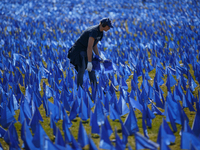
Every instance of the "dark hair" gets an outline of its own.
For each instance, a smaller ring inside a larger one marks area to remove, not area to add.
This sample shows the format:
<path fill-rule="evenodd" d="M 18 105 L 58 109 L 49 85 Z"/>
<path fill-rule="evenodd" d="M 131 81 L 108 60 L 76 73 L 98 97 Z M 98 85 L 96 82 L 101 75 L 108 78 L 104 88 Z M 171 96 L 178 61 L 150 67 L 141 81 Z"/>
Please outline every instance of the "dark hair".
<path fill-rule="evenodd" d="M 109 18 L 105 18 L 107 19 L 102 19 L 101 21 L 102 27 L 106 27 L 107 24 L 108 26 Z"/>

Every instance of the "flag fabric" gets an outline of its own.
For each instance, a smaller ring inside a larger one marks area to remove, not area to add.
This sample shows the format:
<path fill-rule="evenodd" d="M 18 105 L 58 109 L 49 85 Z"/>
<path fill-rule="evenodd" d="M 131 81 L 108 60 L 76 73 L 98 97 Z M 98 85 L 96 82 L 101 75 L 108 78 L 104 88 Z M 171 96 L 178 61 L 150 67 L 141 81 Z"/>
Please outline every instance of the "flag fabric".
<path fill-rule="evenodd" d="M 105 69 L 105 72 L 108 72 L 113 71 L 113 66 L 111 61 L 109 60 L 104 60 L 103 65 Z"/>
<path fill-rule="evenodd" d="M 130 134 L 126 127 L 125 128 L 124 124 L 120 118 L 119 119 L 121 125 L 122 135 L 122 141 L 124 145 L 126 145 L 128 141 L 128 137 Z"/>
<path fill-rule="evenodd" d="M 31 126 L 32 132 L 35 133 L 36 127 L 39 123 L 39 121 L 43 121 L 43 119 L 37 107 L 36 107 L 35 111 L 29 123 L 29 126 Z"/>
<path fill-rule="evenodd" d="M 129 103 L 131 104 L 132 108 L 134 108 L 135 110 L 135 108 L 139 110 L 140 110 L 141 114 L 143 110 L 143 107 L 140 103 L 139 101 L 135 100 L 134 99 L 134 98 L 130 96 L 129 99 Z"/>
<path fill-rule="evenodd" d="M 44 147 L 45 138 L 48 139 L 49 139 L 49 138 L 46 133 L 42 127 L 40 123 L 38 124 L 37 125 L 36 130 L 32 140 L 32 142 L 35 146 L 36 148 L 40 148 Z"/>
<path fill-rule="evenodd" d="M 135 135 L 135 144 L 136 142 L 135 147 L 136 150 L 145 149 L 158 149 L 159 146 L 160 145 L 148 139 L 143 136 L 138 132 L 137 132 L 133 135 Z"/>
<path fill-rule="evenodd" d="M 3 134 L 4 141 L 8 144 L 13 146 L 11 147 L 15 147 L 15 146 L 19 148 L 19 143 L 17 131 L 15 127 L 13 121 L 9 126 L 7 131 L 4 130 L 2 130 Z M 15 141 L 13 144 L 12 141 Z M 5 131 L 5 133 L 3 132 Z"/>
<path fill-rule="evenodd" d="M 105 119 L 104 124 L 106 130 L 107 130 L 108 134 L 109 138 L 110 136 L 113 132 L 113 131 L 107 117 L 105 115 Z"/>
<path fill-rule="evenodd" d="M 169 126 L 164 118 L 163 119 L 163 127 L 167 135 L 170 140 L 170 142 L 175 143 L 175 136 Z M 174 132 L 176 132 L 175 130 Z"/>
<path fill-rule="evenodd" d="M 22 148 L 29 149 L 36 149 L 36 148 L 32 141 L 33 139 L 32 135 L 27 124 L 26 120 L 24 120 L 24 121 L 21 128 L 21 139 L 22 139 L 24 143 L 24 147 Z"/>
<path fill-rule="evenodd" d="M 70 129 L 67 127 L 65 128 L 63 128 L 63 130 L 66 144 L 67 143 L 71 143 L 72 141 L 71 135 L 72 137 Z"/>
<path fill-rule="evenodd" d="M 163 111 L 162 113 L 152 102 L 151 106 L 151 110 L 153 114 L 162 115 L 164 115 Z"/>
<path fill-rule="evenodd" d="M 159 93 L 156 91 L 154 91 L 154 100 L 156 104 L 156 106 L 161 108 L 164 109 L 164 104 L 161 100 L 159 96 Z"/>
<path fill-rule="evenodd" d="M 82 148 L 89 144 L 89 141 L 88 136 L 85 129 L 84 128 L 82 124 L 82 121 L 80 121 L 79 128 L 78 137 L 78 141 Z"/>
<path fill-rule="evenodd" d="M 120 110 L 121 114 L 121 116 L 123 116 L 129 112 L 129 109 L 126 103 L 126 102 L 122 96 L 121 94 L 117 103 L 118 106 Z"/>
<path fill-rule="evenodd" d="M 184 108 L 188 107 L 190 111 L 195 111 L 195 110 L 192 105 L 189 101 L 187 97 L 183 94 L 183 99 L 182 97 L 183 104 L 183 108 Z"/>
<path fill-rule="evenodd" d="M 181 142 L 181 149 L 190 149 L 191 147 L 192 146 L 193 146 L 198 149 L 200 148 L 200 142 L 199 138 L 198 138 L 194 135 L 188 132 L 184 131 L 183 133 L 182 131 Z"/>
<path fill-rule="evenodd" d="M 146 126 L 153 127 L 152 120 L 159 115 L 163 115 L 162 109 L 166 118 L 166 122 L 170 124 L 170 128 L 173 132 L 177 131 L 176 123 L 182 126 L 182 148 L 199 149 L 198 141 L 200 136 L 199 125 L 199 97 L 197 93 L 200 81 L 200 45 L 199 14 L 197 13 L 199 8 L 198 1 L 192 0 L 185 0 L 181 3 L 174 3 L 174 0 L 168 0 L 170 3 L 149 3 L 144 0 L 140 3 L 126 3 L 119 1 L 110 0 L 108 4 L 114 6 L 105 11 L 101 11 L 101 15 L 91 16 L 87 8 L 89 7 L 91 12 L 102 10 L 103 2 L 96 5 L 92 2 L 78 4 L 80 1 L 69 1 L 61 0 L 58 4 L 56 0 L 44 2 L 46 0 L 36 1 L 23 0 L 23 4 L 17 0 L 15 4 L 7 0 L 0 3 L 1 12 L 0 23 L 0 126 L 0 135 L 9 144 L 9 149 L 19 149 L 15 127 L 17 110 L 20 109 L 18 120 L 22 126 L 21 137 L 23 144 L 22 149 L 70 149 L 82 149 L 69 131 L 77 117 L 86 122 L 90 116 L 91 132 L 100 134 L 100 126 L 104 127 L 110 137 L 112 132 L 108 118 L 108 114 L 111 120 L 120 120 L 122 135 L 122 143 L 126 145 L 128 140 L 128 133 L 133 134 L 138 130 L 137 121 L 133 111 L 138 110 L 143 114 L 143 129 L 145 133 Z M 98 47 L 100 55 L 103 59 L 102 63 L 99 55 L 93 55 L 93 69 L 96 70 L 97 85 L 95 88 L 89 80 L 89 75 L 86 70 L 83 79 L 83 87 L 77 85 L 78 74 L 76 65 L 72 65 L 68 56 L 69 49 L 73 46 L 81 32 L 87 29 L 88 24 L 97 24 L 101 17 L 107 15 L 111 19 L 118 20 L 113 22 L 114 28 L 105 34 L 106 39 L 99 39 Z M 41 126 L 43 109 L 48 120 L 50 116 L 50 127 L 56 137 L 56 123 L 62 122 L 63 132 L 65 136 L 64 144 L 58 142 L 54 144 L 48 138 L 41 140 L 41 134 L 45 134 Z M 190 129 L 188 112 L 187 108 L 195 114 L 192 129 Z M 162 125 L 161 135 L 173 136 L 167 126 Z M 169 149 L 166 138 L 160 142 L 160 149 Z M 128 113 L 124 124 L 120 119 Z M 141 78 L 142 80 L 141 88 L 137 86 Z M 167 87 L 168 93 L 164 93 L 163 87 Z M 116 98 L 116 92 L 120 92 L 119 99 Z M 115 9 L 119 6 L 127 9 Z M 116 145 L 121 143 L 118 137 Z M 133 4 L 136 11 L 131 10 Z M 110 145 L 110 149 L 118 148 Z M 142 9 L 152 7 L 156 9 Z M 94 144 L 91 148 L 95 148 Z"/>
<path fill-rule="evenodd" d="M 104 124 L 104 115 L 103 106 L 99 98 L 97 98 L 94 110 L 94 114 L 93 115 L 97 118 L 97 122 L 99 126 L 103 124 Z"/>
<path fill-rule="evenodd" d="M 192 128 L 193 133 L 198 137 L 200 137 L 200 130 L 199 126 L 200 122 L 200 109 L 198 108 L 196 113 L 195 116 L 193 123 Z M 196 105 L 200 105 L 198 103 L 200 102 L 196 103 Z"/>
<path fill-rule="evenodd" d="M 93 70 L 99 71 L 100 70 L 101 70 L 100 66 L 100 62 L 101 60 L 99 56 L 97 55 L 95 55 L 92 60 Z"/>
<path fill-rule="evenodd" d="M 142 123 L 143 133 L 145 137 L 149 139 L 148 133 L 146 125 L 144 116 L 142 116 Z"/>
<path fill-rule="evenodd" d="M 56 145 L 63 147 L 65 147 L 65 142 L 63 138 L 59 128 L 57 126 L 56 131 L 55 144 Z"/>
<path fill-rule="evenodd" d="M 75 99 L 72 105 L 70 112 L 69 119 L 71 120 L 75 119 L 78 113 L 79 107 L 79 105 L 77 99 Z"/>
<path fill-rule="evenodd" d="M 171 87 L 175 85 L 176 84 L 176 80 L 174 78 L 171 73 L 168 73 L 167 75 L 167 79 L 166 84 L 168 91 L 171 91 Z"/>
<path fill-rule="evenodd" d="M 22 106 L 20 104 L 20 110 L 19 114 L 18 121 L 22 124 L 25 118 L 25 114 L 24 114 Z"/>
<path fill-rule="evenodd" d="M 89 137 L 89 149 L 92 150 L 98 150 L 98 149 L 93 141 L 91 137 L 91 135 L 89 135 L 88 139 Z"/>
<path fill-rule="evenodd" d="M 57 128 L 56 124 L 55 123 L 54 118 L 51 112 L 50 113 L 50 128 L 54 129 L 53 130 L 53 135 L 56 136 Z"/>
<path fill-rule="evenodd" d="M 188 73 L 188 84 L 191 91 L 194 91 L 197 86 L 197 85 L 189 72 Z"/>
<path fill-rule="evenodd" d="M 120 114 L 118 114 L 118 112 L 110 105 L 109 109 L 110 107 L 110 118 L 111 120 L 115 120 L 120 118 Z"/>
<path fill-rule="evenodd" d="M 77 141 L 75 140 L 73 135 L 71 133 L 71 138 L 72 140 L 71 145 L 72 149 L 81 150 L 81 148 Z"/>
<path fill-rule="evenodd" d="M 6 132 L 6 130 L 4 128 L 0 127 L 0 138 L 3 138 Z"/>
<path fill-rule="evenodd" d="M 193 134 L 194 134 L 187 121 L 185 119 L 183 126 L 182 124 L 182 128 L 179 134 L 182 135 L 182 132 L 187 132 Z"/>
<path fill-rule="evenodd" d="M 172 128 L 175 133 L 177 130 L 177 129 L 176 125 L 175 120 L 172 115 L 171 112 L 171 111 L 168 106 L 167 111 L 168 115 L 171 125 Z"/>
<path fill-rule="evenodd" d="M 14 117 L 11 112 L 7 106 L 4 106 L 4 108 L 1 115 L 0 122 L 3 128 L 7 128 L 10 124 L 12 122 L 14 122 L 15 124 L 16 121 Z"/>
<path fill-rule="evenodd" d="M 100 138 L 99 148 L 104 149 L 111 149 L 113 147 L 109 138 L 108 133 L 106 130 L 105 126 L 103 125 L 101 125 Z"/>
<path fill-rule="evenodd" d="M 137 117 L 136 119 L 135 114 L 132 108 L 130 108 L 130 111 L 125 120 L 124 125 L 130 134 L 132 134 L 139 131 L 139 129 L 137 123 Z"/>
<path fill-rule="evenodd" d="M 48 137 L 44 137 L 44 144 L 42 148 L 45 150 L 50 150 L 48 149 L 55 150 L 59 150 L 59 148 L 55 145 L 53 143 Z"/>
<path fill-rule="evenodd" d="M 63 114 L 63 122 L 62 127 L 63 125 L 63 130 L 68 127 L 71 127 L 72 125 L 72 123 L 69 118 L 67 112 L 66 114 L 66 110 L 65 110 L 63 105 L 61 105 L 61 111 Z"/>
<path fill-rule="evenodd" d="M 125 146 L 124 146 L 122 141 L 117 133 L 117 129 L 115 127 L 115 149 L 118 150 L 124 150 L 125 148 Z"/>
<path fill-rule="evenodd" d="M 157 143 L 161 145 L 164 141 L 164 144 L 168 145 L 172 142 L 173 144 L 175 141 L 175 137 L 173 133 L 169 127 L 167 123 L 163 117 L 163 121 L 161 125 L 160 126 L 157 138 Z"/>
<path fill-rule="evenodd" d="M 90 116 L 90 120 L 91 132 L 92 133 L 100 134 L 100 131 L 99 126 L 97 122 L 97 119 L 91 110 Z"/>
<path fill-rule="evenodd" d="M 88 120 L 89 116 L 89 115 L 88 112 L 89 114 L 88 107 L 87 102 L 86 104 L 84 99 L 83 101 L 83 98 L 81 98 L 81 102 L 79 112 L 79 117 L 84 121 Z M 86 100 L 87 100 L 87 99 L 86 98 Z"/>

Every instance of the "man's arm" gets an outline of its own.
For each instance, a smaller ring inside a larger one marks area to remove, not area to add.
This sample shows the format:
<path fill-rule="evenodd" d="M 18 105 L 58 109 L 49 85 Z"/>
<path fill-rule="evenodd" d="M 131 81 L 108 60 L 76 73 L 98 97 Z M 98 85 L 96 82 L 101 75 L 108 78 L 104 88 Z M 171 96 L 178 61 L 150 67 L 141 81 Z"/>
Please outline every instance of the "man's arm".
<path fill-rule="evenodd" d="M 93 48 L 95 54 L 99 56 L 98 46 L 97 48 L 98 41 L 97 43 Z"/>
<path fill-rule="evenodd" d="M 88 62 L 91 62 L 92 60 L 92 51 L 94 42 L 94 38 L 93 37 L 89 37 L 88 43 L 87 52 Z"/>

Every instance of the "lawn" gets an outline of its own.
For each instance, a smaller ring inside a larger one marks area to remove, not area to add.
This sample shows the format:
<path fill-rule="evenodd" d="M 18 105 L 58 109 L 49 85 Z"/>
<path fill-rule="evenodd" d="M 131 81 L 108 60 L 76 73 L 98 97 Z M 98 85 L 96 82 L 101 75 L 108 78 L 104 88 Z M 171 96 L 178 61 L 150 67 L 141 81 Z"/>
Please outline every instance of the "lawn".
<path fill-rule="evenodd" d="M 180 3 L 171 0 L 167 3 L 162 1 L 158 3 L 150 2 L 142 3 L 142 1 L 134 2 L 127 2 L 111 0 L 106 2 L 102 1 L 96 2 L 98 5 L 91 1 L 78 0 L 73 2 L 67 2 L 64 0 L 57 2 L 45 2 L 27 1 L 23 4 L 20 0 L 9 2 L 0 2 L 1 13 L 0 32 L 0 85 L 1 119 L 5 105 L 11 110 L 11 101 L 12 93 L 19 101 L 18 105 L 19 107 L 24 97 L 28 98 L 30 108 L 34 108 L 33 101 L 34 97 L 32 93 L 27 90 L 28 87 L 35 92 L 40 94 L 37 100 L 41 100 L 42 104 L 38 108 L 43 120 L 39 122 L 47 135 L 54 144 L 56 143 L 56 137 L 53 133 L 53 128 L 50 127 L 51 122 L 50 118 L 45 109 L 44 97 L 48 95 L 45 91 L 44 87 L 48 87 L 49 91 L 53 91 L 53 96 L 48 97 L 47 102 L 51 102 L 53 106 L 58 107 L 54 104 L 57 98 L 61 106 L 64 102 L 60 97 L 65 83 L 70 95 L 74 91 L 76 99 L 73 96 L 73 102 L 78 101 L 76 96 L 79 94 L 76 90 L 76 73 L 67 58 L 67 53 L 69 49 L 84 30 L 89 26 L 99 23 L 98 21 L 105 16 L 110 17 L 113 23 L 114 28 L 105 33 L 103 38 L 98 47 L 102 55 L 111 60 L 113 64 L 113 68 L 112 72 L 105 72 L 101 71 L 97 73 L 98 83 L 99 83 L 98 96 L 116 95 L 115 103 L 121 98 L 128 100 L 125 105 L 130 109 L 132 107 L 129 102 L 132 92 L 142 94 L 133 98 L 138 101 L 138 97 L 145 99 L 144 91 L 148 93 L 148 110 L 152 111 L 151 105 L 156 104 L 154 95 L 157 90 L 154 86 L 157 73 L 163 73 L 163 77 L 159 77 L 164 81 L 159 87 L 163 92 L 162 102 L 166 100 L 170 93 L 173 95 L 176 86 L 180 85 L 183 92 L 182 96 L 178 101 L 183 109 L 189 120 L 188 125 L 192 129 L 193 124 L 197 109 L 196 105 L 199 100 L 200 93 L 199 78 L 200 74 L 199 65 L 200 56 L 199 43 L 198 11 L 199 5 L 194 6 L 194 1 L 183 3 L 180 8 Z M 78 113 L 75 119 L 71 119 L 72 125 L 69 129 L 73 137 L 78 141 L 79 126 L 81 121 L 88 135 L 90 135 L 97 148 L 99 149 L 101 134 L 96 134 L 91 132 L 90 118 L 82 121 Z M 155 118 L 151 120 L 152 127 L 147 127 L 148 136 L 150 140 L 156 143 L 158 138 L 159 129 L 163 122 L 163 119 L 167 120 L 165 109 L 157 107 L 164 115 L 155 114 Z M 108 114 L 107 118 L 113 131 L 109 139 L 115 147 L 115 129 L 122 140 L 123 134 L 121 124 L 119 119 L 113 120 Z M 17 132 L 19 143 L 19 147 L 23 149 L 22 125 L 18 120 L 20 113 L 20 108 L 15 110 L 14 118 L 18 121 L 14 125 Z M 171 142 L 168 146 L 171 149 L 181 149 L 181 135 L 182 125 L 176 123 L 177 131 L 172 133 L 176 136 L 175 142 Z M 139 131 L 143 136 L 143 115 L 138 108 L 133 108 L 137 121 Z M 197 100 L 192 106 L 196 111 L 190 111 L 183 97 L 187 95 L 187 91 L 191 92 L 193 97 Z M 126 144 L 126 150 L 130 144 L 131 149 L 136 149 L 136 144 L 134 134 L 128 136 L 128 144 Z M 61 132 L 63 140 L 65 138 L 63 127 L 63 120 L 59 119 L 55 124 Z M 112 82 L 111 78 L 112 74 L 116 79 L 119 84 L 115 86 L 117 89 L 113 95 L 111 86 Z M 71 110 L 65 111 L 69 117 L 72 109 L 71 97 L 67 93 L 64 98 L 69 104 Z M 9 145 L 1 136 L 0 141 L 3 149 L 10 149 Z M 169 87 L 169 78 L 173 78 L 175 84 Z M 18 97 L 16 90 L 18 84 L 22 96 Z M 119 117 L 125 123 L 128 113 Z M 86 71 L 84 83 L 87 83 L 88 77 Z M 128 87 L 126 90 L 122 85 L 123 80 Z M 89 84 L 88 92 L 92 93 L 92 86 Z M 125 90 L 125 96 L 120 92 L 120 88 Z M 141 105 L 143 109 L 146 102 L 142 101 Z M 102 99 L 100 99 L 102 106 L 106 107 Z M 92 99 L 92 103 L 96 104 L 97 99 Z M 171 130 L 173 129 L 170 122 L 167 122 Z M 90 109 L 94 114 L 95 106 Z M 184 90 L 183 83 L 185 79 L 186 85 Z M 111 108 L 114 103 L 109 100 Z M 132 83 L 136 79 L 138 83 L 134 82 L 134 89 Z M 31 135 L 35 135 L 30 127 Z M 82 148 L 89 149 L 89 145 Z M 99 89 L 105 89 L 104 93 Z M 9 131 L 7 126 L 4 130 Z M 145 89 L 153 90 L 150 92 Z M 195 86 L 194 90 L 191 89 Z M 0 127 L 2 127 L 2 121 Z"/>

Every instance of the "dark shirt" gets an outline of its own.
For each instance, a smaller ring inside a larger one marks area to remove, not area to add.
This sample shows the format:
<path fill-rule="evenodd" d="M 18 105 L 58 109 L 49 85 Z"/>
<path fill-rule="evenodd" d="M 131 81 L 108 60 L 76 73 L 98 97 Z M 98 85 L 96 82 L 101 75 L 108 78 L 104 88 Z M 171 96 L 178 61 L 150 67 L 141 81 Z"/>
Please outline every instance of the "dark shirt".
<path fill-rule="evenodd" d="M 94 25 L 96 26 L 92 26 L 86 29 L 81 35 L 71 48 L 68 53 L 68 58 L 69 58 L 71 63 L 76 67 L 79 66 L 81 67 L 82 65 L 82 60 L 84 57 L 86 63 L 88 62 L 87 57 L 82 56 L 81 55 L 80 53 L 83 51 L 86 52 L 86 56 L 87 56 L 87 49 L 89 38 L 89 37 L 93 37 L 95 39 L 94 41 L 93 48 L 98 42 L 99 40 L 100 42 L 103 37 L 103 32 L 100 31 L 99 26 L 100 25 Z"/>

